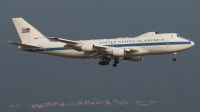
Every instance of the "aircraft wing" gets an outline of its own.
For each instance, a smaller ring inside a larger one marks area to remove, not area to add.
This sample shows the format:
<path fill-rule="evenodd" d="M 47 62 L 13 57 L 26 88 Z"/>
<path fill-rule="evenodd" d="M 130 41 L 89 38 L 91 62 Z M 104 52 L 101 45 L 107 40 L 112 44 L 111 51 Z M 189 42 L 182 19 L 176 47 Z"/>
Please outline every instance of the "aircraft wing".
<path fill-rule="evenodd" d="M 77 46 L 83 44 L 80 42 L 74 41 L 60 38 L 54 37 L 49 37 L 49 39 L 56 41 L 62 42 L 68 44 L 69 45 Z M 107 46 L 100 46 L 94 45 L 95 49 L 100 51 L 104 51 L 109 47 Z M 70 46 L 70 47 L 71 47 L 72 46 Z"/>
<path fill-rule="evenodd" d="M 90 57 L 100 57 L 105 54 L 106 54 L 116 47 L 112 47 L 100 45 L 94 45 L 94 50 L 95 48 L 96 52 L 92 52 L 90 53 Z M 72 49 L 78 50 L 77 48 L 81 46 L 83 43 L 75 41 L 65 39 L 54 37 L 49 37 L 49 39 L 56 41 L 62 42 L 67 44 L 66 46 Z M 129 52 L 130 53 L 134 52 L 138 52 L 138 49 L 136 48 L 122 48 L 120 49 L 124 49 L 125 52 Z"/>
<path fill-rule="evenodd" d="M 62 42 L 67 44 L 74 45 L 79 44 L 79 42 L 74 41 L 60 38 L 54 37 L 49 37 L 49 39 L 56 41 Z"/>
<path fill-rule="evenodd" d="M 31 45 L 23 44 L 9 41 L 6 41 L 9 43 L 16 46 L 20 46 L 26 48 L 39 48 L 41 47 Z"/>

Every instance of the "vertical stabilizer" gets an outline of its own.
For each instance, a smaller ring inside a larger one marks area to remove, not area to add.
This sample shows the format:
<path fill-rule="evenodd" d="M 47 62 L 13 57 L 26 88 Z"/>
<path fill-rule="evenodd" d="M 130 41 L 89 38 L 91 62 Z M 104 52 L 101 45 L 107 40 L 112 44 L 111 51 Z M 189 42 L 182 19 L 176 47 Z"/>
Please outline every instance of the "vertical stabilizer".
<path fill-rule="evenodd" d="M 19 35 L 22 42 L 23 43 L 32 43 L 43 42 L 47 42 L 50 40 L 48 39 L 41 33 L 35 28 L 22 18 L 12 18 L 14 24 Z"/>

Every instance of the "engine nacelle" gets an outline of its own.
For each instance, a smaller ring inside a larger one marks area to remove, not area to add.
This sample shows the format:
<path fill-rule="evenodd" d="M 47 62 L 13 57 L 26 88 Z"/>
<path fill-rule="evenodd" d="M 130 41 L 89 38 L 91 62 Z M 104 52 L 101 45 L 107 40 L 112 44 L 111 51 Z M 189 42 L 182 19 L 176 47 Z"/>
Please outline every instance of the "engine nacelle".
<path fill-rule="evenodd" d="M 93 51 L 94 49 L 94 45 L 92 44 L 84 44 L 80 47 L 82 51 Z"/>
<path fill-rule="evenodd" d="M 124 60 L 135 61 L 142 61 L 143 57 L 144 56 L 133 56 L 131 57 L 124 57 Z"/>
<path fill-rule="evenodd" d="M 111 55 L 116 56 L 124 56 L 126 52 L 125 51 L 124 49 L 113 49 L 112 52 L 110 52 Z"/>

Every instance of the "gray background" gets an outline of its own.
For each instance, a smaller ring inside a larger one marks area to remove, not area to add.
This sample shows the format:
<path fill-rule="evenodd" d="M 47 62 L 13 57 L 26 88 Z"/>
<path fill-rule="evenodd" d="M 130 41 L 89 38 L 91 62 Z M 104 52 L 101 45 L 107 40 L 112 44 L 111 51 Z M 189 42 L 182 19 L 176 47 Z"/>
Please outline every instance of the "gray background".
<path fill-rule="evenodd" d="M 12 104 L 24 104 L 39 103 L 59 101 L 76 101 L 97 98 L 103 100 L 109 99 L 110 100 L 117 99 L 132 102 L 139 100 L 159 100 L 165 102 L 152 107 L 139 107 L 131 108 L 131 104 L 129 107 L 119 107 L 123 110 L 118 109 L 114 107 L 106 108 L 101 107 L 102 111 L 122 111 L 122 110 L 130 111 L 136 110 L 141 111 L 164 111 L 169 112 L 176 111 L 200 111 L 198 104 L 200 103 L 199 77 L 199 62 L 200 58 L 199 53 L 199 37 L 200 17 L 199 13 L 200 9 L 200 0 L 169 0 L 165 1 L 155 0 L 37 0 L 33 1 L 29 0 L 19 0 L 15 1 L 1 0 L 0 3 L 0 49 L 1 53 L 0 64 L 0 109 L 6 111 L 10 109 L 5 107 Z M 146 57 L 140 62 L 121 61 L 118 67 L 114 69 L 111 65 L 104 67 L 97 64 L 99 60 L 89 59 L 82 60 L 80 59 L 70 59 L 19 51 L 16 47 L 6 43 L 8 40 L 17 42 L 21 42 L 11 19 L 15 17 L 22 17 L 44 34 L 47 36 L 54 36 L 74 40 L 126 37 L 133 37 L 151 31 L 156 31 L 160 33 L 169 33 L 174 32 L 179 33 L 188 38 L 194 41 L 196 45 L 192 48 L 184 52 L 178 53 L 177 62 L 171 60 L 173 55 L 152 56 Z M 96 107 L 85 107 L 82 111 L 93 108 L 95 111 L 100 110 Z M 67 108 L 56 107 L 66 112 Z M 73 111 L 79 111 L 79 107 L 74 107 Z M 170 100 L 175 98 L 175 102 Z"/>

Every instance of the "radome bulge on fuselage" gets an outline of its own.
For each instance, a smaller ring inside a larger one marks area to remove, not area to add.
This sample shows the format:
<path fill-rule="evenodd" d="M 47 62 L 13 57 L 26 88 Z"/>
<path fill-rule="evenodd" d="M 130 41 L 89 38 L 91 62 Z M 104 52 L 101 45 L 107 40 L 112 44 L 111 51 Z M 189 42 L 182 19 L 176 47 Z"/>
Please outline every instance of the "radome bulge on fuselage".
<path fill-rule="evenodd" d="M 149 32 L 141 35 L 137 37 L 130 37 L 111 39 L 84 40 L 80 41 L 76 41 L 70 40 L 54 37 L 47 37 L 42 34 L 36 29 L 22 18 L 13 18 L 13 21 L 22 42 L 23 43 L 19 43 L 8 41 L 8 43 L 15 45 L 21 50 L 39 53 L 52 55 L 71 58 L 100 58 L 99 64 L 105 66 L 103 65 L 108 65 L 112 58 L 114 60 L 113 67 L 116 67 L 120 60 L 141 61 L 143 58 L 143 56 L 150 55 L 154 55 L 167 54 L 171 53 L 174 54 L 173 61 L 176 61 L 176 56 L 178 52 L 188 49 L 195 45 L 194 42 L 189 39 L 185 38 L 179 34 L 175 33 L 162 33 L 160 34 L 156 32 Z"/>

